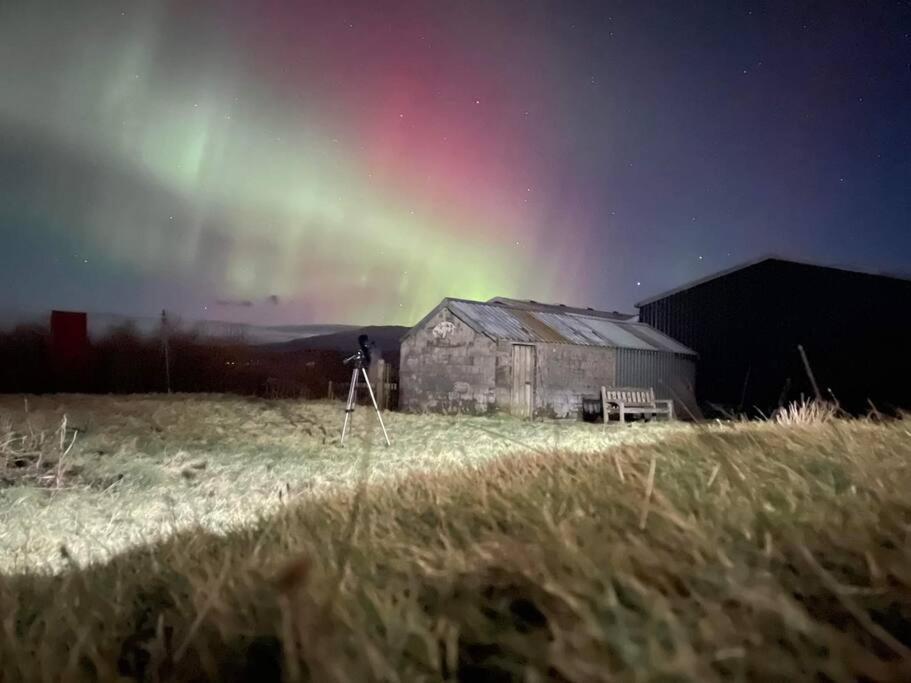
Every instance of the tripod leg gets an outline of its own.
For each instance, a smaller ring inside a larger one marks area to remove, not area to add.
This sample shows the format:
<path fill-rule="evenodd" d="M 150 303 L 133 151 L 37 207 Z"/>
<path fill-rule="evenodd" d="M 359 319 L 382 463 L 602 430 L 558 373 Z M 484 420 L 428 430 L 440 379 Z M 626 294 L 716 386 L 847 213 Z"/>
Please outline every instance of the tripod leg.
<path fill-rule="evenodd" d="M 362 371 L 367 388 L 381 426 L 387 446 L 391 446 L 389 438 L 380 412 L 365 368 L 360 371 Z"/>
<path fill-rule="evenodd" d="M 356 399 L 356 386 L 358 379 L 358 374 L 357 369 L 353 370 L 346 406 L 345 416 L 341 438 L 341 444 L 344 445 L 345 439 L 352 416 Z"/>

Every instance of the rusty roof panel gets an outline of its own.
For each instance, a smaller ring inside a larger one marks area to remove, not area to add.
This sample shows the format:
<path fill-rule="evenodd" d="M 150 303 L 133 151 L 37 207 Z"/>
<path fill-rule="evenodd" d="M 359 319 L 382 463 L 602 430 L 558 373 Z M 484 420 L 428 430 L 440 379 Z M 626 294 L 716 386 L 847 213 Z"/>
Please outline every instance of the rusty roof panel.
<path fill-rule="evenodd" d="M 560 333 L 565 343 L 600 346 L 605 345 L 605 340 L 598 335 L 582 318 L 569 314 L 565 314 L 542 312 L 534 312 L 534 316 Z"/>
<path fill-rule="evenodd" d="M 527 310 L 520 310 L 512 309 L 512 314 L 519 320 L 523 327 L 536 335 L 538 340 L 547 342 L 562 343 L 572 342 L 560 332 L 556 327 L 549 324 L 549 321 L 543 319 L 539 313 Z"/>

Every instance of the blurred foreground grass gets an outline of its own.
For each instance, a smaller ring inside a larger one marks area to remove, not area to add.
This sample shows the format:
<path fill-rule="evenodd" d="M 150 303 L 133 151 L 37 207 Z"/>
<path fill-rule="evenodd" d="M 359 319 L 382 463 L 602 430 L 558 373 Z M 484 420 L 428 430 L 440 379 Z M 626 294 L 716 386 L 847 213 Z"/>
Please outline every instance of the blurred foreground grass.
<path fill-rule="evenodd" d="M 911 426 L 906 419 L 884 424 L 834 420 L 819 424 L 742 424 L 663 431 L 662 438 L 589 449 L 544 448 L 435 471 L 419 468 L 357 488 L 341 487 L 283 501 L 260 520 L 221 534 L 191 527 L 87 566 L 64 550 L 62 572 L 6 574 L 0 581 L 0 677 L 4 680 L 446 680 L 684 680 L 910 680 L 911 671 Z M 364 451 L 377 466 L 383 450 Z"/>

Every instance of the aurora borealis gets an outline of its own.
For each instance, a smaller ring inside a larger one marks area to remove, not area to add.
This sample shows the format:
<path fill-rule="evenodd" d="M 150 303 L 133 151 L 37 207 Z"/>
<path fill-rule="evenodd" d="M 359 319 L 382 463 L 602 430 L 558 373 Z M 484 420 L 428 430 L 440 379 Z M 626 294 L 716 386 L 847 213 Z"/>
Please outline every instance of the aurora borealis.
<path fill-rule="evenodd" d="M 909 137 L 911 114 L 911 23 L 907 6 L 822 12 L 814 6 L 718 3 L 682 12 L 674 4 L 517 2 L 162 2 L 53 2 L 6 0 L 0 3 L 0 230 L 3 240 L 2 305 L 153 314 L 164 307 L 188 317 L 264 322 L 413 323 L 445 296 L 485 299 L 497 295 L 628 310 L 636 299 L 765 252 L 877 270 L 903 270 L 911 259 Z"/>

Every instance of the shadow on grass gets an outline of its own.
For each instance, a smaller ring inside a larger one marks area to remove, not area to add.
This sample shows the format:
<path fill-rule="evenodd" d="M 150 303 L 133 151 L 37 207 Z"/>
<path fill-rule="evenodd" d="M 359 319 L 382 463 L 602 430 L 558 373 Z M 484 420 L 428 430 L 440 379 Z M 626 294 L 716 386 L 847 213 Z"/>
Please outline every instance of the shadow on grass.
<path fill-rule="evenodd" d="M 222 536 L 196 530 L 123 553 L 100 565 L 69 568 L 57 575 L 6 575 L 0 582 L 3 609 L 0 661 L 11 679 L 339 681 L 356 680 L 600 680 L 609 676 L 678 680 L 907 680 L 911 672 L 911 554 L 906 543 L 911 511 L 906 495 L 911 488 L 910 447 L 903 423 L 877 428 L 861 423 L 792 431 L 744 426 L 725 432 L 679 435 L 659 445 L 625 447 L 590 455 L 544 454 L 505 458 L 458 474 L 416 475 L 370 487 L 350 544 L 345 539 L 354 493 L 300 501 L 256 525 Z"/>

